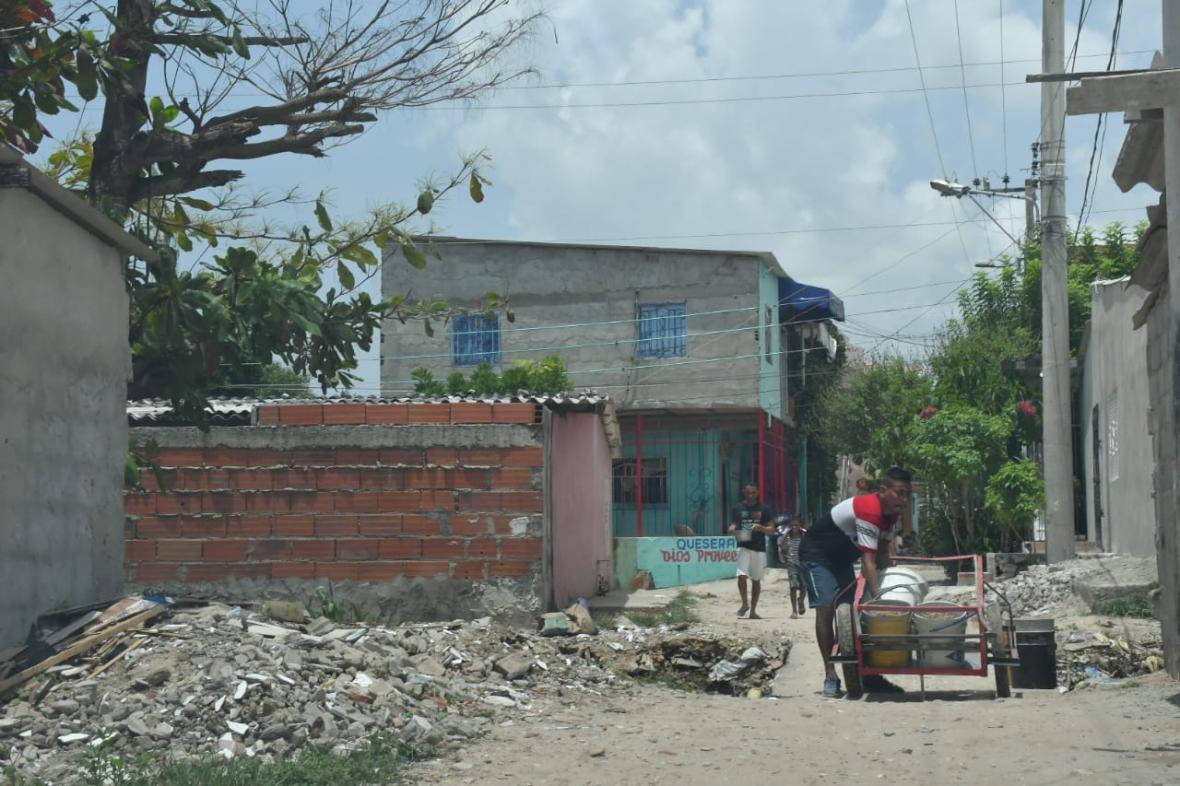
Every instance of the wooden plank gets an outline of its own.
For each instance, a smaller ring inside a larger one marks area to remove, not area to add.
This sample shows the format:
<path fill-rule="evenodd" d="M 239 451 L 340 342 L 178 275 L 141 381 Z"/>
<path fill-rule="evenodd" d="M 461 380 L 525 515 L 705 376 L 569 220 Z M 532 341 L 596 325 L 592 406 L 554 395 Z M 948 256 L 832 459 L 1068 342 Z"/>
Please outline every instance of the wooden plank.
<path fill-rule="evenodd" d="M 98 611 L 93 611 L 88 613 L 46 637 L 44 641 L 47 645 L 55 646 L 66 639 L 77 631 L 94 621 L 101 615 Z"/>
<path fill-rule="evenodd" d="M 116 663 L 123 659 L 124 656 L 143 645 L 149 639 L 136 639 L 132 641 L 130 645 L 95 670 L 90 676 L 94 678 L 100 675 L 110 668 Z"/>
<path fill-rule="evenodd" d="M 1180 106 L 1180 70 L 1153 70 L 1148 72 L 1126 75 L 1087 78 L 1067 90 L 1067 115 L 1081 115 L 1108 112 L 1155 109 L 1170 105 Z"/>
<path fill-rule="evenodd" d="M 139 627 L 167 610 L 167 606 L 157 605 L 101 632 L 82 639 L 61 652 L 30 667 L 0 683 L 0 696 L 4 696 L 12 689 L 52 667 L 69 660 L 88 651 L 99 644 L 125 631 Z"/>

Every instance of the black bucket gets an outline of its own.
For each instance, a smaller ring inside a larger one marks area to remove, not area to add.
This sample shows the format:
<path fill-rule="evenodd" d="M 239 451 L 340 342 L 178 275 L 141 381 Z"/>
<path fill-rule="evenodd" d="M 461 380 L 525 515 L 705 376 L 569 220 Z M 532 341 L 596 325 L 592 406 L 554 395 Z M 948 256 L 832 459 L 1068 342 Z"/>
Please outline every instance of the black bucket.
<path fill-rule="evenodd" d="M 1053 689 L 1057 687 L 1056 639 L 1053 631 L 1018 631 L 1016 633 L 1016 647 L 1020 664 L 1013 672 L 1012 686 L 1024 689 Z"/>

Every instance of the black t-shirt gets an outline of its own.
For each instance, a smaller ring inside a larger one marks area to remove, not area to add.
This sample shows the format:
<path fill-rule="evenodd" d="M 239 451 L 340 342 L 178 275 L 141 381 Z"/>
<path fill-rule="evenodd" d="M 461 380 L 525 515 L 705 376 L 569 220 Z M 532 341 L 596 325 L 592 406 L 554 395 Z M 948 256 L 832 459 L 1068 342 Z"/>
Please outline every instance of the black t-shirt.
<path fill-rule="evenodd" d="M 737 523 L 739 530 L 751 531 L 751 540 L 743 542 L 738 540 L 738 546 L 757 552 L 766 552 L 766 537 L 764 533 L 757 531 L 752 531 L 752 526 L 756 524 L 766 525 L 771 521 L 772 515 L 769 507 L 761 504 L 750 506 L 743 504 L 733 509 L 731 523 Z"/>

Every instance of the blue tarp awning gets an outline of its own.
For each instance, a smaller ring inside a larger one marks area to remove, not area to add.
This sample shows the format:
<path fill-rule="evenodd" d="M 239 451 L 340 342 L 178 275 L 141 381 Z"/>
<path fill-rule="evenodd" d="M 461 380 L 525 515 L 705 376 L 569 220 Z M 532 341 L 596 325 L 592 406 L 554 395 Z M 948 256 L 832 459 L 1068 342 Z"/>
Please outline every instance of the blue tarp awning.
<path fill-rule="evenodd" d="M 830 290 L 797 282 L 788 277 L 779 278 L 779 304 L 781 321 L 815 320 L 829 319 L 844 322 L 844 306 L 842 301 Z"/>

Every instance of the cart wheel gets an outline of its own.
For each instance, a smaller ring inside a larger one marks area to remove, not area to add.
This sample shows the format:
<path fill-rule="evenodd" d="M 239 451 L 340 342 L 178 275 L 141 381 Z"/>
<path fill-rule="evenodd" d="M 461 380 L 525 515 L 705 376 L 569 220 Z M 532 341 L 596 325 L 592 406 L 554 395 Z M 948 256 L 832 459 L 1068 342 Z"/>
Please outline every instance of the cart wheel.
<path fill-rule="evenodd" d="M 856 650 L 854 637 L 853 612 L 851 604 L 842 604 L 836 607 L 835 618 L 838 645 L 841 656 L 854 655 Z M 863 694 L 858 664 L 846 663 L 842 665 L 845 689 L 849 698 L 858 698 Z"/>

